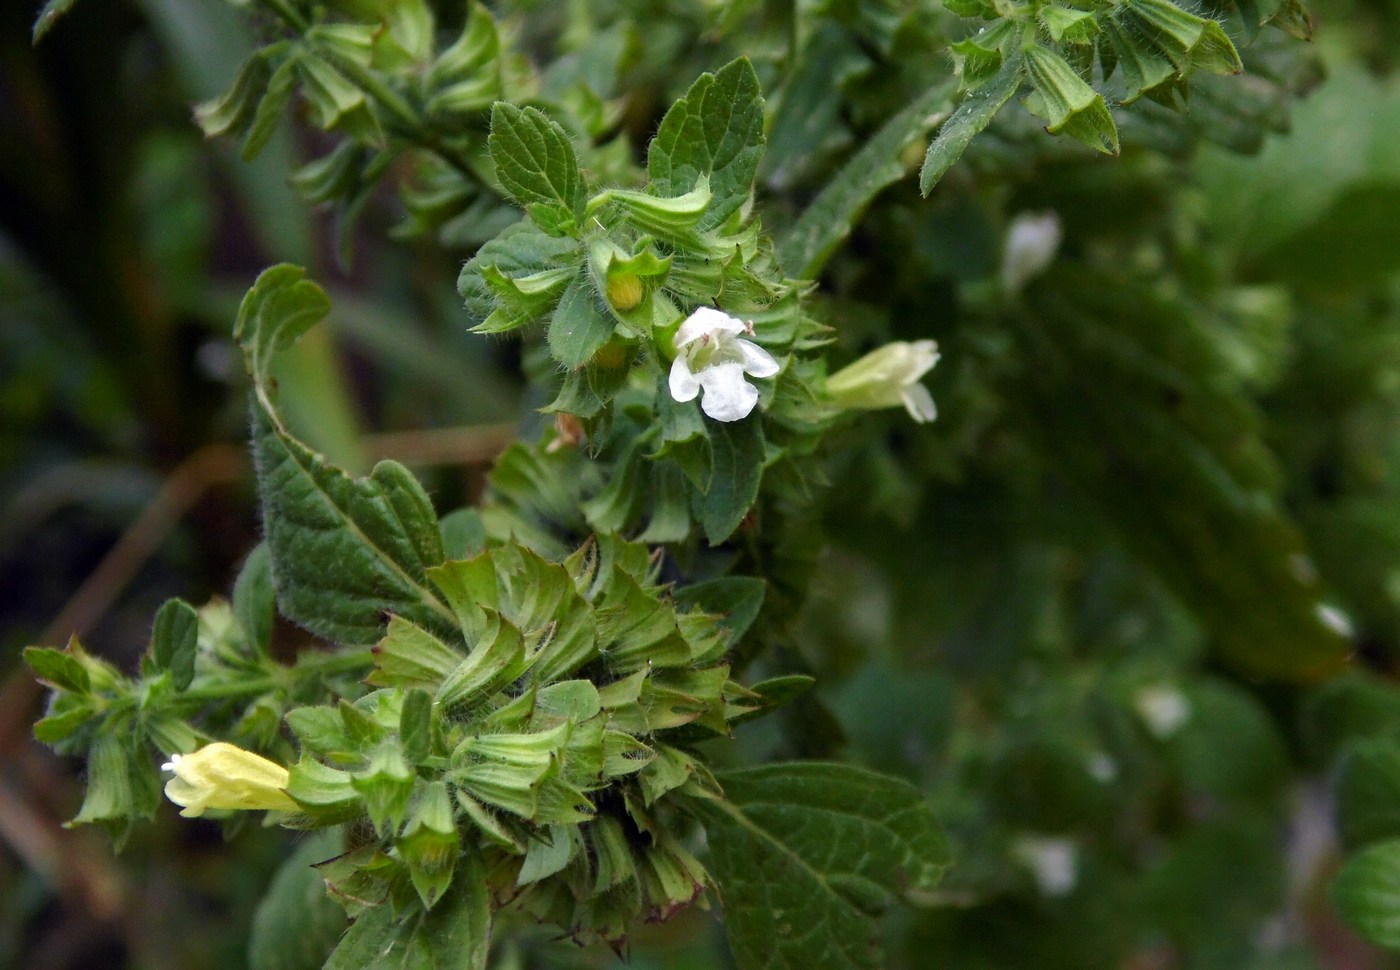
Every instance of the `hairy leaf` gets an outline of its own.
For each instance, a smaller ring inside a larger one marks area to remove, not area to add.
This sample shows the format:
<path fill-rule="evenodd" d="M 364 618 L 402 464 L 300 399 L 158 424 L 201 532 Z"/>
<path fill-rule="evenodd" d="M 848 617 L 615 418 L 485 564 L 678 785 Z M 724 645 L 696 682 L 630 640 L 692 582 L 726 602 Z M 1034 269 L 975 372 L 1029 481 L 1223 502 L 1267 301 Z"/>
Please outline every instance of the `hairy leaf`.
<path fill-rule="evenodd" d="M 724 896 L 726 931 L 741 970 L 878 968 L 883 965 L 871 914 L 901 894 L 925 894 L 935 889 L 949 861 L 946 841 L 920 793 L 901 780 L 849 766 L 818 763 L 789 763 L 722 773 L 718 777 L 727 798 L 695 802 L 706 828 L 713 872 Z"/>
<path fill-rule="evenodd" d="M 716 422 L 711 425 L 709 437 L 713 451 L 713 468 L 708 490 L 694 496 L 695 513 L 710 543 L 717 544 L 731 536 L 747 515 L 757 498 L 766 456 L 766 447 L 761 423 L 755 416 L 741 421 L 728 423 Z"/>
<path fill-rule="evenodd" d="M 920 174 L 920 192 L 926 197 L 942 177 L 961 156 L 976 135 L 986 128 L 1005 104 L 1012 98 L 1021 85 L 1023 58 L 1017 55 L 1006 59 L 997 73 L 983 85 L 969 93 L 930 144 Z"/>
<path fill-rule="evenodd" d="M 345 642 L 368 643 L 378 639 L 388 613 L 404 616 L 425 627 L 454 629 L 453 616 L 427 582 L 425 570 L 443 560 L 441 540 L 429 500 L 409 473 L 393 462 L 382 462 L 368 478 L 354 478 L 310 450 L 285 427 L 275 407 L 269 369 L 273 355 L 318 321 L 330 308 L 324 293 L 297 267 L 281 265 L 263 272 L 242 303 L 234 336 L 242 345 L 252 379 L 255 462 L 272 571 L 282 613 L 312 632 Z"/>
<path fill-rule="evenodd" d="M 300 845 L 282 864 L 254 914 L 249 943 L 249 970 L 320 970 L 345 928 L 345 911 L 327 895 L 324 879 L 314 866 L 338 854 L 341 850 L 338 839 L 332 833 L 320 833 Z"/>
<path fill-rule="evenodd" d="M 943 117 L 952 86 L 942 85 L 930 89 L 888 120 L 845 165 L 802 214 L 783 239 L 779 248 L 779 259 L 786 272 L 795 277 L 807 279 L 816 277 L 837 246 L 844 240 L 865 210 L 881 191 L 908 174 L 900 155 L 906 147 L 921 137 Z"/>
<path fill-rule="evenodd" d="M 480 856 L 469 850 L 459 858 L 452 886 L 429 912 L 412 905 L 406 914 L 400 913 L 387 901 L 362 913 L 341 940 L 324 967 L 329 970 L 485 970 L 490 940 L 491 914 L 487 885 Z"/>
<path fill-rule="evenodd" d="M 491 131 L 488 142 L 499 182 L 540 227 L 552 235 L 567 235 L 576 232 L 581 215 L 584 187 L 573 145 L 567 133 L 538 109 L 531 107 L 521 108 L 505 102 L 499 102 L 492 108 Z"/>
<path fill-rule="evenodd" d="M 708 209 L 696 226 L 702 231 L 720 226 L 743 205 L 749 194 L 764 147 L 763 102 L 758 79 L 748 58 L 739 58 L 713 74 L 703 73 L 685 94 L 670 107 L 650 145 L 647 162 L 650 192 L 663 197 L 678 197 L 694 191 L 701 178 L 707 178 L 712 198 Z"/>

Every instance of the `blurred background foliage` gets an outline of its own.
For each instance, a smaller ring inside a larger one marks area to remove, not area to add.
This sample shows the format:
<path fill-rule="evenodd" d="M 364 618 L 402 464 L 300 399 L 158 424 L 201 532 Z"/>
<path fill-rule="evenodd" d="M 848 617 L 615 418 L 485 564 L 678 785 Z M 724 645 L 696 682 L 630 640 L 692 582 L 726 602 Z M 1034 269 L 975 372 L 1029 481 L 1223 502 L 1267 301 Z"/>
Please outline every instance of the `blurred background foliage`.
<path fill-rule="evenodd" d="M 954 841 L 958 860 L 932 910 L 891 915 L 888 952 L 898 967 L 1366 968 L 1400 965 L 1351 934 L 1326 893 L 1343 852 L 1400 834 L 1400 334 L 1400 10 L 1395 0 L 1321 0 L 1314 48 L 1285 57 L 1268 35 L 1243 50 L 1250 74 L 1196 85 L 1187 117 L 1144 111 L 1120 120 L 1125 147 L 1116 161 L 1044 135 L 1019 107 L 996 122 L 926 201 L 908 179 L 883 194 L 828 266 L 812 307 L 851 357 L 889 339 L 937 338 L 945 357 L 929 381 L 942 416 L 927 430 L 894 413 L 865 416 L 834 448 L 813 602 L 776 668 L 801 664 L 819 675 L 818 701 L 741 737 L 731 757 L 836 755 L 898 773 L 923 786 Z M 327 286 L 337 312 L 291 355 L 283 402 L 310 443 L 351 469 L 390 455 L 416 468 L 442 511 L 472 500 L 524 411 L 517 345 L 468 336 L 453 282 L 473 242 L 389 234 L 405 213 L 387 190 L 367 200 L 346 261 L 336 216 L 303 205 L 286 173 L 329 147 L 322 134 L 288 123 L 252 165 L 190 123 L 190 104 L 218 95 L 257 40 L 257 21 L 222 0 L 89 0 L 33 48 L 29 3 L 0 4 L 0 884 L 0 965 L 34 969 L 242 967 L 253 910 L 289 847 L 283 832 L 249 830 L 227 847 L 212 826 L 173 823 L 173 810 L 137 833 L 118 860 L 96 832 L 58 829 L 79 803 L 77 779 L 28 734 L 41 697 L 17 658 L 26 643 L 60 643 L 70 634 L 127 669 L 145 647 L 155 607 L 174 594 L 196 602 L 224 592 L 259 531 L 247 458 L 245 380 L 228 336 L 238 297 L 264 265 L 290 259 Z M 953 20 L 932 4 L 841 2 L 797 5 L 819 25 L 804 36 L 810 77 L 782 73 L 789 4 L 500 4 L 524 48 L 544 62 L 620 14 L 624 131 L 641 147 L 667 104 L 700 71 L 747 52 L 778 97 L 759 189 L 765 224 L 780 231 L 896 106 L 949 71 L 940 42 Z M 1015 214 L 1053 210 L 1064 226 L 1060 260 L 1016 295 L 996 285 L 1006 227 Z M 631 967 L 722 968 L 728 959 L 710 917 L 695 913 L 637 935 Z M 496 957 L 499 967 L 612 966 L 616 957 L 522 933 Z M 1331 638 L 1356 644 L 1345 671 L 1323 663 Z"/>

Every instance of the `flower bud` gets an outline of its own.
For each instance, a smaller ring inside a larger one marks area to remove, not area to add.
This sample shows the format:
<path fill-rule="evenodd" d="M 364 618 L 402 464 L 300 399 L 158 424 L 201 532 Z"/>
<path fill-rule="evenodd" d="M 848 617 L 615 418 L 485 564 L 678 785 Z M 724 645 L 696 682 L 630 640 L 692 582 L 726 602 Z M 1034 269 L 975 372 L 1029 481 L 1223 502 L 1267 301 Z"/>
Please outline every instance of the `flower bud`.
<path fill-rule="evenodd" d="M 834 374 L 827 380 L 827 393 L 840 409 L 875 409 L 903 405 L 914 420 L 923 423 L 936 418 L 936 407 L 929 392 L 919 381 L 938 361 L 937 345 L 932 339 L 912 342 L 893 342 L 875 350 Z"/>
<path fill-rule="evenodd" d="M 624 312 L 635 308 L 641 303 L 644 293 L 643 283 L 639 277 L 631 273 L 622 273 L 607 276 L 606 293 L 609 302 L 616 310 Z"/>
<path fill-rule="evenodd" d="M 287 769 L 254 753 L 223 742 L 214 742 L 188 755 L 173 754 L 162 770 L 173 771 L 175 776 L 166 784 L 165 795 L 182 809 L 181 816 L 198 817 L 208 809 L 297 811 L 298 806 L 285 792 L 290 777 Z"/>

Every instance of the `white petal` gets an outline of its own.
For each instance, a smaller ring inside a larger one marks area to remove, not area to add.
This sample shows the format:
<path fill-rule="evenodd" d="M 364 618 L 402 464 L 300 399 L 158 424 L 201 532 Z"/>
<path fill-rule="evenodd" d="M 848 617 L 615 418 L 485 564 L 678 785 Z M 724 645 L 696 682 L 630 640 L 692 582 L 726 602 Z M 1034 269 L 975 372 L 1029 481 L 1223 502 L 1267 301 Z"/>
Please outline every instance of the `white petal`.
<path fill-rule="evenodd" d="M 699 392 L 701 386 L 692 373 L 686 360 L 683 356 L 678 356 L 673 362 L 669 375 L 669 388 L 672 398 L 678 402 L 687 402 L 694 399 Z"/>
<path fill-rule="evenodd" d="M 732 333 L 744 332 L 746 328 L 742 321 L 712 307 L 699 307 L 680 325 L 675 338 L 675 346 L 679 348 L 695 341 L 703 336 L 717 331 Z"/>
<path fill-rule="evenodd" d="M 705 391 L 700 405 L 704 413 L 715 420 L 729 422 L 740 420 L 749 415 L 757 404 L 759 396 L 757 389 L 744 380 L 742 366 L 738 362 L 721 364 L 703 369 L 696 377 Z"/>
<path fill-rule="evenodd" d="M 934 421 L 937 415 L 936 405 L 929 391 L 923 384 L 915 382 L 903 388 L 901 395 L 904 405 L 915 422 L 924 423 Z"/>
<path fill-rule="evenodd" d="M 780 368 L 775 358 L 767 351 L 751 341 L 740 339 L 736 341 L 743 359 L 744 371 L 757 378 L 767 378 L 776 375 Z"/>

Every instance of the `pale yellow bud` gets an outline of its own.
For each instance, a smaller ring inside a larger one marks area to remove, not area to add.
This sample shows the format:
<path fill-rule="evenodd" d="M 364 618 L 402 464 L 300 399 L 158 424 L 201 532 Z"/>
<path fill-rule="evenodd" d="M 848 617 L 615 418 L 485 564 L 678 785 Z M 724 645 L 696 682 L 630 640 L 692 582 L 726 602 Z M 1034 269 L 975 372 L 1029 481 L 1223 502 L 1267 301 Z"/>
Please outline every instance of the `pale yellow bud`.
<path fill-rule="evenodd" d="M 608 276 L 606 286 L 608 300 L 614 308 L 623 312 L 634 309 L 641 303 L 644 296 L 644 287 L 641 279 L 633 273 L 621 273 Z"/>
<path fill-rule="evenodd" d="M 296 811 L 299 806 L 284 792 L 290 777 L 287 769 L 254 753 L 225 742 L 214 742 L 188 755 L 173 754 L 162 769 L 174 772 L 174 777 L 166 784 L 165 793 L 169 800 L 182 807 L 182 816 L 196 817 L 211 809 Z"/>
<path fill-rule="evenodd" d="M 925 422 L 935 419 L 936 411 L 931 395 L 919 380 L 932 368 L 939 358 L 936 343 L 930 339 L 911 342 L 893 342 L 875 350 L 834 374 L 827 380 L 827 393 L 840 408 L 847 409 L 876 409 L 903 405 L 916 421 Z"/>

